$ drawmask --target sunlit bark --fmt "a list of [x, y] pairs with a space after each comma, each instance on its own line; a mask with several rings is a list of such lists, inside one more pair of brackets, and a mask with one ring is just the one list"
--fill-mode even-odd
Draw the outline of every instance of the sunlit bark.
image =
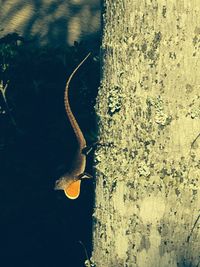
[[200, 262], [200, 198], [199, 194], [200, 182], [200, 93], [200, 9], [199, 2], [195, 0], [176, 0], [172, 1], [158, 0], [144, 0], [140, 1], [124, 0], [105, 0], [103, 41], [102, 46], [102, 64], [103, 68], [102, 81], [97, 101], [96, 110], [99, 117], [99, 138], [105, 145], [98, 148], [95, 158], [96, 164], [96, 195], [94, 212], [93, 249], [93, 258], [97, 267], [152, 267], [199, 266]]

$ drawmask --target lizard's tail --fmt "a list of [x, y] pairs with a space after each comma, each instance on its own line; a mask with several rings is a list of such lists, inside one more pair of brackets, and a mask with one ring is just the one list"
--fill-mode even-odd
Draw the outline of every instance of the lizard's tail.
[[76, 136], [78, 142], [81, 147], [85, 147], [86, 146], [86, 142], [82, 132], [71, 110], [71, 108], [69, 102], [69, 98], [68, 93], [69, 89], [69, 85], [73, 77], [82, 64], [85, 62], [90, 55], [92, 53], [88, 53], [88, 54], [79, 64], [74, 70], [69, 77], [67, 82], [65, 91], [64, 100], [66, 112], [72, 127]]

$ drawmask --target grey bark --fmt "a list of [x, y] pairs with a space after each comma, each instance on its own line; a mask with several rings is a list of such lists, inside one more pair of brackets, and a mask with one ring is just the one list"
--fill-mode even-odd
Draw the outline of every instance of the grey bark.
[[98, 148], [95, 155], [96, 169], [96, 180], [93, 239], [93, 259], [96, 267], [178, 267], [187, 266], [195, 267], [200, 266], [200, 154], [200, 59], [200, 9], [199, 2], [195, 0], [176, 0], [172, 1], [154, 0], [133, 1], [129, 0], [104, 0], [105, 10], [103, 15], [104, 27], [102, 49], [103, 65], [102, 80], [97, 101], [96, 110], [99, 117], [99, 138], [105, 145]]

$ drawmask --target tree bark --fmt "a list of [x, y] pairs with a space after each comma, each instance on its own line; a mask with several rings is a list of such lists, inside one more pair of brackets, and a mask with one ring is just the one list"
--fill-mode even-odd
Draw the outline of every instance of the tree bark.
[[140, 1], [124, 0], [104, 0], [103, 27], [104, 25], [102, 48], [102, 79], [97, 100], [96, 109], [99, 120], [99, 138], [105, 145], [98, 148], [95, 155], [96, 169], [96, 185], [94, 215], [93, 244], [93, 258], [96, 267], [151, 267], [200, 266], [200, 197], [199, 193], [200, 185], [200, 83], [200, 60], [200, 9], [199, 2], [195, 0], [176, 0], [172, 1], [158, 0], [144, 0]]

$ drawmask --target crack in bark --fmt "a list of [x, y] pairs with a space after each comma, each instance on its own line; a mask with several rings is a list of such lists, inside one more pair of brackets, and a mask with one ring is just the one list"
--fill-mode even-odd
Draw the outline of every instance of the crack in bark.
[[[190, 232], [190, 233], [187, 238], [187, 242], [188, 244], [193, 233], [194, 229], [196, 226], [200, 218], [200, 213], [195, 221], [193, 226]], [[199, 260], [197, 267], [198, 266], [200, 262]]]

